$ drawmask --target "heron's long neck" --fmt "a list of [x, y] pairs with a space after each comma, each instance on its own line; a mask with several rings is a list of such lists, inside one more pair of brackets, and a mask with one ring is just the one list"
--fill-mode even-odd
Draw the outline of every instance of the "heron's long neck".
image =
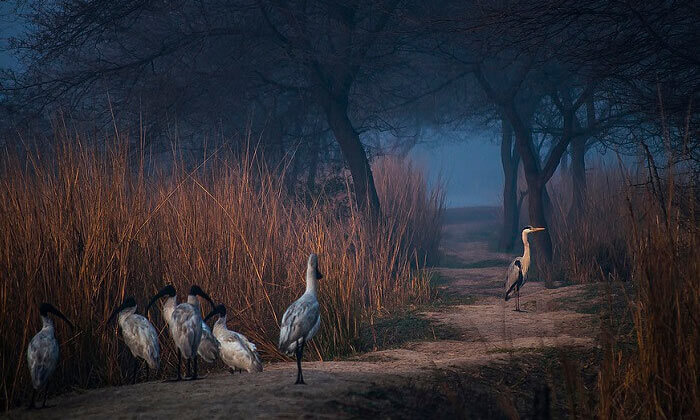
[[530, 263], [530, 247], [528, 239], [528, 234], [523, 232], [522, 237], [524, 248], [524, 252], [523, 256], [521, 260], [521, 264], [523, 275], [527, 273]]
[[317, 286], [316, 269], [310, 265], [307, 267], [306, 278], [306, 292], [304, 293], [316, 295], [317, 291]]

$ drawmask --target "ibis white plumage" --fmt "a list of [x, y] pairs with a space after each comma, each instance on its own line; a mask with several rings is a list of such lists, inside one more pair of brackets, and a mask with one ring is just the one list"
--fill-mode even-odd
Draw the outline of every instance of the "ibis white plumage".
[[318, 268], [318, 256], [313, 253], [308, 257], [306, 276], [306, 291], [299, 299], [292, 303], [284, 313], [280, 329], [279, 349], [289, 355], [295, 354], [296, 356], [298, 370], [296, 384], [304, 384], [301, 363], [305, 344], [317, 333], [320, 327], [320, 308], [317, 295], [318, 280], [324, 278]]
[[522, 257], [516, 257], [509, 266], [506, 272], [505, 285], [505, 291], [504, 300], [507, 301], [510, 299], [512, 293], [515, 292], [517, 296], [516, 311], [520, 311], [519, 300], [519, 292], [526, 280], [531, 260], [530, 251], [530, 247], [528, 239], [528, 234], [545, 230], [545, 228], [526, 226], [522, 232], [522, 239], [524, 247], [524, 253]]
[[136, 377], [141, 358], [146, 362], [146, 381], [148, 381], [149, 369], [157, 371], [160, 365], [160, 348], [158, 340], [158, 334], [156, 330], [149, 320], [145, 317], [136, 313], [137, 307], [136, 300], [132, 297], [126, 297], [120, 306], [116, 308], [110, 317], [108, 323], [117, 317], [124, 341], [127, 346], [134, 357], [134, 365], [133, 370], [132, 383], [136, 383]]
[[[210, 302], [214, 306], [212, 299], [197, 285], [193, 285], [190, 289], [186, 303], [177, 304], [175, 290], [172, 285], [168, 285], [151, 298], [147, 310], [155, 301], [164, 296], [169, 296], [163, 308], [163, 314], [168, 324], [169, 330], [178, 351], [177, 380], [181, 380], [181, 362], [183, 356], [187, 361], [187, 369], [191, 379], [197, 379], [197, 354], [202, 336], [202, 320], [200, 303], [197, 296], [201, 296]], [[193, 361], [194, 369], [193, 374], [191, 367]]]
[[227, 313], [224, 305], [217, 305], [211, 313], [206, 316], [205, 322], [211, 317], [218, 314], [219, 316], [213, 327], [213, 334], [220, 344], [219, 355], [226, 365], [233, 369], [245, 370], [249, 373], [263, 371], [263, 366], [255, 345], [251, 342], [243, 335], [234, 331], [229, 330], [226, 325], [227, 319]]
[[198, 349], [197, 353], [205, 362], [209, 363], [213, 363], [219, 355], [220, 349], [220, 343], [206, 323], [203, 320], [202, 325], [202, 337]]
[[48, 392], [49, 382], [57, 366], [60, 355], [58, 342], [55, 336], [55, 330], [53, 321], [48, 314], [54, 314], [69, 324], [72, 330], [73, 324], [61, 312], [49, 303], [42, 303], [39, 308], [42, 324], [42, 328], [32, 339], [29, 344], [27, 351], [27, 360], [34, 389], [29, 407], [34, 409], [35, 405], [35, 398], [37, 393], [44, 389], [44, 397], [42, 407], [45, 407]]

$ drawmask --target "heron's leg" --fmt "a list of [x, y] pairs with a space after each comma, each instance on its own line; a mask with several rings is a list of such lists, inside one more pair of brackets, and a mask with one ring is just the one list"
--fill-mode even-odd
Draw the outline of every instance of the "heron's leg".
[[187, 377], [191, 377], [192, 373], [191, 366], [191, 359], [187, 358], [186, 361], [186, 375]]
[[145, 365], [145, 369], [146, 375], [145, 382], [147, 382], [149, 381], [149, 377], [150, 369], [148, 365], [148, 364]]

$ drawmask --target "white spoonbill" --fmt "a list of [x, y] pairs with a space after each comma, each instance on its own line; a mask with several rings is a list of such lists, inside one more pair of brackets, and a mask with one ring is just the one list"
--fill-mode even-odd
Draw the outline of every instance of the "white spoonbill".
[[285, 312], [281, 323], [279, 343], [279, 349], [288, 355], [296, 354], [298, 372], [295, 384], [304, 384], [301, 363], [305, 344], [318, 332], [320, 325], [320, 308], [317, 296], [317, 282], [323, 277], [318, 268], [318, 256], [313, 253], [308, 257], [306, 276], [306, 291], [300, 298], [291, 304]]
[[255, 345], [248, 340], [244, 335], [228, 329], [226, 325], [227, 319], [227, 312], [224, 305], [217, 305], [213, 311], [206, 316], [205, 322], [213, 316], [218, 314], [219, 318], [215, 323], [213, 329], [213, 334], [221, 345], [219, 353], [221, 359], [231, 368], [235, 371], [236, 369], [245, 370], [249, 373], [263, 371], [263, 367]]
[[33, 387], [34, 388], [29, 408], [35, 408], [35, 398], [37, 393], [44, 389], [44, 396], [42, 408], [46, 406], [46, 402], [50, 379], [57, 366], [59, 358], [59, 345], [55, 335], [54, 323], [48, 314], [54, 314], [66, 322], [73, 330], [73, 324], [57, 309], [52, 305], [48, 303], [41, 303], [39, 310], [42, 322], [42, 328], [32, 339], [29, 344], [27, 351], [27, 361], [31, 376]]

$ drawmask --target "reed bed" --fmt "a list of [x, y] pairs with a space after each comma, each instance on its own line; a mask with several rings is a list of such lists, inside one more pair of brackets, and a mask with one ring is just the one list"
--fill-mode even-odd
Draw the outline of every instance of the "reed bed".
[[[698, 227], [696, 178], [691, 171], [681, 176], [673, 174], [679, 170], [671, 163], [660, 176], [648, 177], [649, 171], [643, 164], [632, 170], [621, 167], [600, 167], [588, 176], [587, 204], [578, 218], [565, 217], [564, 206], [559, 207], [554, 239], [558, 255], [557, 263], [560, 276], [573, 283], [604, 282], [618, 283], [626, 293], [622, 307], [611, 307], [602, 314], [601, 330], [603, 357], [598, 379], [595, 413], [600, 418], [696, 418], [700, 412], [700, 363], [700, 328], [698, 314], [700, 309], [700, 254]], [[555, 204], [565, 202], [570, 193], [570, 186], [562, 183], [554, 187]]]
[[[348, 201], [323, 195], [310, 199], [307, 191], [290, 192], [284, 181], [284, 169], [270, 168], [250, 147], [239, 153], [221, 149], [187, 166], [178, 158], [167, 173], [146, 172], [148, 158], [143, 150], [130, 150], [126, 141], [108, 139], [101, 147], [86, 146], [86, 140], [74, 135], [58, 135], [54, 148], [20, 154], [5, 152], [0, 165], [0, 250], [0, 402], [5, 409], [24, 401], [31, 387], [26, 362], [26, 345], [40, 326], [37, 303], [51, 301], [77, 325], [73, 332], [57, 321], [61, 360], [54, 377], [53, 389], [88, 388], [121, 383], [131, 356], [119, 338], [116, 325], [105, 325], [109, 314], [127, 294], [135, 296], [142, 314], [149, 297], [165, 284], [172, 283], [183, 300], [191, 284], [198, 284], [216, 301], [229, 307], [229, 327], [242, 332], [257, 344], [265, 360], [284, 360], [276, 348], [279, 322], [286, 307], [304, 291], [305, 262], [310, 252], [318, 252], [324, 278], [320, 285], [322, 328], [306, 357], [323, 359], [354, 352], [360, 326], [367, 317], [429, 298], [429, 275], [421, 268], [434, 257], [439, 242], [444, 196], [440, 187], [429, 188], [423, 175], [408, 162], [386, 159], [375, 163], [376, 179], [383, 208], [381, 221], [369, 224]], [[170, 376], [174, 368], [174, 352], [158, 309], [151, 310], [150, 319], [161, 332], [162, 362], [161, 376]]]

